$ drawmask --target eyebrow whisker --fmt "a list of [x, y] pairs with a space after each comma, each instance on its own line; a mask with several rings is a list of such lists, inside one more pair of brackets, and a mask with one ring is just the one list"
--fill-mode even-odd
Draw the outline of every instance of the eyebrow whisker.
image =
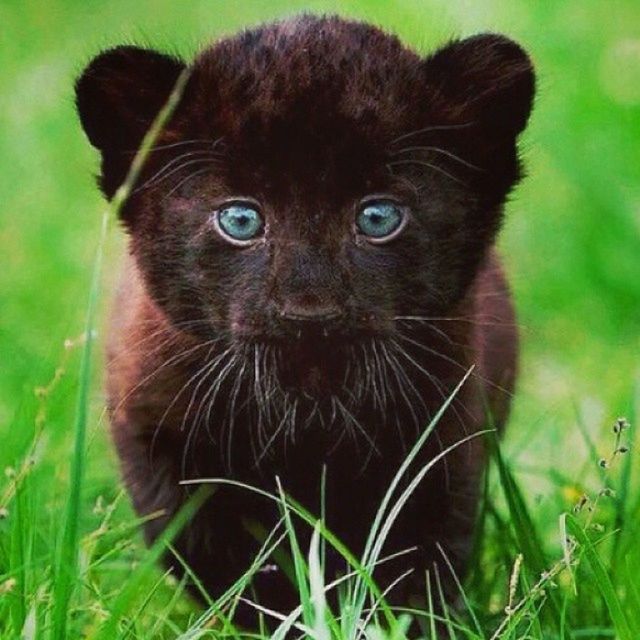
[[389, 146], [393, 146], [404, 140], [423, 134], [439, 131], [446, 131], [457, 130], [472, 127], [476, 122], [470, 122], [458, 124], [444, 125], [434, 125], [415, 130], [402, 135], [396, 138], [390, 142]]
[[466, 160], [454, 153], [436, 146], [409, 146], [411, 147], [406, 147], [392, 153], [391, 155], [394, 157], [404, 153], [419, 152], [423, 151], [428, 152], [438, 153], [458, 162], [469, 169], [480, 172], [484, 172], [484, 169]]
[[393, 170], [389, 167], [414, 164], [427, 167], [441, 174], [462, 185], [467, 186], [466, 182], [460, 179], [438, 166], [428, 162], [416, 159], [407, 159], [403, 160], [397, 160], [386, 163], [392, 174]]

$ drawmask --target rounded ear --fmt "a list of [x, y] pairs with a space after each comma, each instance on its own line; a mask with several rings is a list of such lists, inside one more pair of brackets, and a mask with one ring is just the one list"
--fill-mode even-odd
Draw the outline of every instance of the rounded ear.
[[448, 110], [456, 116], [487, 129], [489, 133], [500, 136], [515, 137], [524, 129], [531, 111], [535, 90], [535, 78], [532, 62], [524, 50], [517, 44], [504, 36], [496, 34], [482, 34], [462, 40], [454, 41], [427, 58], [424, 63], [427, 81]]
[[132, 46], [121, 46], [106, 51], [94, 58], [75, 83], [76, 105], [83, 128], [91, 144], [103, 153], [128, 151], [135, 152], [151, 123], [168, 98], [179, 75], [185, 65], [181, 60], [154, 51]]

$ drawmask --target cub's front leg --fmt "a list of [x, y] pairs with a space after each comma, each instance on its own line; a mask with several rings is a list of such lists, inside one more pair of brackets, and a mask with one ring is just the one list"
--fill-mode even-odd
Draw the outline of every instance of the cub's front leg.
[[[250, 532], [249, 520], [259, 522], [268, 529], [276, 524], [277, 509], [241, 489], [225, 486], [212, 486], [212, 494], [186, 524], [171, 545], [179, 557], [169, 551], [164, 555], [164, 563], [178, 578], [184, 575], [184, 563], [197, 578], [210, 598], [214, 599], [220, 596], [250, 569], [259, 553], [261, 544]], [[132, 425], [114, 422], [112, 427], [114, 439], [121, 463], [122, 473], [136, 512], [141, 518], [145, 518], [144, 533], [147, 544], [152, 544], [190, 498], [195, 488], [181, 483], [185, 477], [197, 478], [202, 475], [181, 469], [181, 455], [177, 455], [184, 443], [164, 435], [153, 436], [153, 428], [133, 431]], [[298, 604], [294, 597], [295, 592], [280, 570], [273, 570], [273, 559], [269, 558], [265, 564], [271, 565], [258, 570], [251, 583], [262, 605], [278, 610], [289, 611]], [[234, 617], [236, 624], [255, 624], [255, 611], [247, 606], [239, 606]], [[188, 585], [191, 594], [202, 603], [206, 598], [190, 579]], [[214, 468], [208, 468], [207, 476], [221, 476]]]

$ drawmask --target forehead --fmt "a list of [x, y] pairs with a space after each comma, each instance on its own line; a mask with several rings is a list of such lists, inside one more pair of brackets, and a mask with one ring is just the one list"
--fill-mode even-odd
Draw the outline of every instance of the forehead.
[[194, 64], [194, 113], [191, 120], [199, 123], [198, 135], [224, 139], [225, 147], [234, 158], [235, 179], [249, 176], [264, 183], [275, 184], [285, 180], [318, 185], [363, 187], [383, 165], [386, 146], [410, 122], [415, 121], [419, 107], [420, 59], [396, 39], [371, 26], [328, 18], [302, 17], [247, 32], [220, 42], [201, 54]]
[[334, 154], [358, 147], [364, 151], [389, 142], [403, 122], [415, 115], [419, 77], [419, 59], [396, 39], [371, 26], [328, 18], [303, 17], [247, 32], [220, 42], [201, 53], [194, 66], [196, 114], [201, 128], [218, 137], [224, 137], [230, 147], [255, 153], [277, 149], [295, 156], [331, 150]]

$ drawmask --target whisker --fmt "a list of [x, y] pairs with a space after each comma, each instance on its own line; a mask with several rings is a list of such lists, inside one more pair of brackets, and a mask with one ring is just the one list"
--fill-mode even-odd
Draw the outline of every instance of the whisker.
[[467, 123], [444, 125], [438, 125], [430, 126], [415, 130], [402, 135], [396, 138], [390, 142], [389, 146], [394, 146], [400, 142], [419, 135], [439, 131], [447, 131], [463, 129], [473, 126], [476, 122], [467, 122]]
[[424, 316], [408, 315], [406, 316], [394, 316], [394, 320], [401, 320], [416, 321], [420, 320], [427, 321], [438, 321], [461, 322], [467, 323], [476, 326], [499, 326], [521, 328], [523, 327], [518, 323], [509, 323], [500, 321], [498, 317], [494, 317], [494, 321], [491, 321], [492, 317], [490, 316], [479, 316], [485, 319], [479, 321], [476, 316]]
[[369, 445], [369, 449], [361, 467], [359, 472], [361, 473], [368, 465], [374, 452], [377, 456], [381, 456], [380, 452], [375, 443], [375, 441], [367, 432], [367, 431], [349, 410], [344, 405], [335, 394], [332, 399], [336, 404], [344, 419], [346, 420], [350, 420], [353, 425]]
[[148, 382], [169, 366], [176, 364], [186, 359], [192, 354], [198, 350], [211, 345], [216, 340], [210, 340], [198, 344], [182, 352], [171, 357], [160, 366], [146, 376], [124, 395], [111, 411], [115, 414], [122, 407], [123, 403], [127, 400], [137, 391]]
[[296, 434], [295, 429], [296, 418], [299, 401], [297, 397], [293, 403], [292, 411], [290, 412], [289, 421], [289, 429], [285, 431], [291, 440], [292, 444], [295, 444], [295, 438]]
[[278, 426], [274, 431], [255, 462], [254, 467], [258, 468], [263, 459], [270, 449], [272, 444], [276, 440], [286, 423], [289, 413], [292, 409], [290, 404], [289, 407], [286, 407], [284, 414]]
[[[427, 162], [416, 159], [408, 159], [404, 160], [400, 160], [388, 162], [386, 163], [388, 167], [398, 166], [412, 164], [427, 167], [443, 175], [460, 184], [467, 186], [466, 182], [460, 179], [438, 166]], [[393, 173], [392, 169], [389, 170]]]
[[[176, 148], [181, 146], [194, 145], [200, 144], [203, 145], [209, 145], [213, 142], [209, 139], [190, 139], [186, 140], [158, 145], [154, 145], [149, 151], [152, 152]], [[134, 153], [138, 150], [136, 149], [132, 150], [128, 150], [127, 153]]]
[[[181, 169], [174, 167], [189, 159], [213, 159], [217, 157], [204, 149], [200, 151], [192, 151], [181, 154], [173, 158], [142, 184], [131, 193], [136, 194], [169, 177]], [[187, 164], [183, 164], [182, 166], [187, 166]], [[173, 166], [174, 170], [170, 171]]]
[[438, 153], [458, 162], [468, 168], [478, 172], [484, 172], [484, 169], [462, 158], [454, 153], [436, 146], [413, 146], [409, 147], [406, 147], [392, 153], [391, 156], [397, 156], [404, 153], [417, 152], [421, 151], [428, 152]]
[[[201, 378], [193, 390], [189, 403], [183, 417], [180, 427], [180, 431], [184, 431], [186, 427], [186, 421], [192, 409], [198, 392], [207, 379], [215, 370], [218, 365], [229, 353], [233, 351], [233, 347], [228, 347], [226, 350], [219, 354], [211, 361], [208, 360], [213, 349], [210, 350], [205, 358], [206, 362], [197, 373], [188, 380], [183, 389], [190, 384], [194, 380], [202, 374]], [[201, 403], [194, 419], [194, 423], [197, 422], [202, 404]], [[168, 408], [166, 414], [172, 407], [179, 397], [180, 392]]]
[[[442, 388], [436, 376], [435, 376], [425, 368], [403, 348], [399, 344], [395, 343], [398, 352], [402, 355], [422, 373], [423, 373], [436, 389], [442, 398], [443, 402], [447, 400], [447, 395]], [[456, 401], [464, 409], [471, 421], [474, 421], [474, 416], [462, 402], [458, 399], [454, 397], [454, 401], [451, 405], [451, 408], [462, 427], [465, 435], [468, 435], [466, 425], [455, 408]], [[420, 345], [416, 341], [411, 341], [414, 345]], [[404, 336], [399, 337], [404, 338]]]
[[[411, 414], [414, 421], [416, 436], [419, 432], [420, 426], [418, 417], [413, 407], [413, 403], [409, 399], [406, 394], [402, 378], [403, 371], [401, 366], [394, 357], [392, 361], [392, 356], [388, 352], [386, 346], [382, 343], [381, 348], [384, 356], [389, 365], [397, 383], [398, 390]], [[402, 449], [405, 454], [408, 450], [406, 440], [402, 427], [397, 419], [397, 412], [395, 422], [397, 431], [400, 438]], [[424, 404], [421, 396], [416, 390], [414, 385], [410, 382], [409, 386], [413, 391], [418, 399]]]
[[207, 432], [212, 439], [214, 437], [210, 429], [211, 421], [211, 413], [215, 404], [216, 399], [221, 388], [225, 380], [236, 363], [237, 355], [236, 351], [232, 351], [229, 360], [220, 371], [216, 380], [207, 393], [203, 401], [208, 403], [206, 418], [205, 423]]
[[230, 402], [228, 403], [227, 410], [228, 435], [227, 440], [227, 462], [229, 470], [231, 471], [232, 467], [233, 436], [235, 423], [235, 408], [239, 392], [242, 384], [244, 372], [246, 368], [246, 357], [243, 357], [240, 369], [236, 376], [232, 389]]
[[[155, 344], [153, 349], [148, 350], [144, 350], [144, 355], [148, 357], [159, 351], [174, 340], [178, 340], [182, 337], [180, 333], [171, 330], [175, 328], [184, 328], [197, 326], [201, 324], [208, 326], [209, 322], [203, 320], [197, 321], [186, 322], [182, 324], [176, 323], [169, 327], [163, 327], [154, 331], [131, 344], [128, 344], [126, 348], [118, 347], [118, 352], [109, 359], [109, 364], [115, 363], [125, 357], [137, 352], [141, 347], [147, 343], [156, 341], [161, 336], [166, 335], [167, 337], [160, 342]], [[144, 327], [145, 323], [141, 322], [136, 326]]]
[[[180, 431], [184, 431], [186, 426], [186, 422], [191, 412], [195, 399], [200, 388], [213, 373], [217, 366], [227, 353], [224, 352], [216, 357], [213, 362], [205, 364], [200, 370], [201, 377], [192, 393], [188, 406], [184, 413], [180, 428]], [[204, 406], [204, 399], [201, 399], [195, 416], [187, 433], [187, 437], [183, 449], [181, 470], [184, 477], [187, 470], [187, 457], [192, 445], [196, 440], [197, 435], [199, 431], [201, 410]], [[183, 389], [191, 382], [190, 380]]]
[[[189, 181], [193, 179], [210, 171], [210, 167], [206, 167], [206, 168], [195, 171], [190, 174], [182, 180], [173, 188], [166, 194], [162, 198], [161, 202], [165, 202], [168, 198], [185, 184]], [[203, 162], [202, 160], [198, 162]]]
[[204, 358], [204, 362], [190, 378], [185, 382], [174, 396], [169, 404], [165, 409], [156, 427], [152, 440], [152, 451], [158, 435], [164, 423], [171, 411], [182, 395], [188, 388], [192, 382], [196, 380], [202, 375], [202, 378], [198, 384], [192, 396], [187, 410], [184, 412], [180, 430], [183, 431], [185, 426], [186, 420], [191, 410], [191, 407], [196, 393], [206, 378], [209, 372], [217, 363], [219, 356], [215, 357], [212, 363], [209, 359], [210, 355], [215, 348], [217, 340], [212, 345]]
[[[431, 414], [426, 405], [422, 396], [417, 389], [394, 353], [389, 354], [390, 361], [395, 363], [395, 368], [400, 373], [404, 381], [411, 390], [422, 405], [424, 409], [427, 421], [431, 419]], [[404, 399], [408, 403], [414, 417], [416, 428], [416, 436], [418, 436], [423, 428], [417, 418], [417, 417], [404, 393], [401, 381], [400, 384], [400, 389]], [[443, 459], [446, 485], [449, 486], [450, 477], [447, 459]], [[434, 430], [433, 434], [441, 450], [444, 448], [442, 440], [437, 430]], [[393, 342], [388, 346], [399, 352], [397, 343]]]
[[412, 316], [395, 316], [394, 319], [395, 321], [406, 322], [416, 322], [427, 327], [432, 330], [447, 341], [451, 345], [464, 347], [464, 345], [453, 341], [451, 337], [448, 334], [425, 318], [418, 317]]

